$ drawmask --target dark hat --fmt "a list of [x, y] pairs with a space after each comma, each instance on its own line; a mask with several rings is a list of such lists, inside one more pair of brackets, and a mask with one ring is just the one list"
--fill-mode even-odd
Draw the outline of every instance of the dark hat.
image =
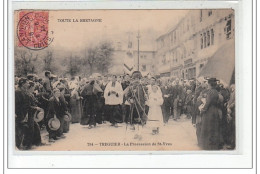
[[138, 78], [140, 78], [138, 79], [142, 78], [142, 75], [140, 71], [134, 71], [132, 74], [132, 78], [135, 78], [133, 79]]
[[35, 84], [33, 81], [29, 81], [29, 87], [33, 87]]
[[207, 78], [206, 81], [207, 79], [208, 83], [209, 83], [215, 82], [220, 81], [215, 78]]
[[34, 77], [36, 76], [33, 74], [28, 74], [27, 77], [29, 79], [33, 78]]
[[28, 79], [24, 78], [25, 77], [21, 77], [18, 82], [18, 85], [21, 86], [25, 83], [26, 83]]
[[51, 74], [51, 72], [49, 71], [45, 71], [45, 76], [48, 76], [46, 75]]

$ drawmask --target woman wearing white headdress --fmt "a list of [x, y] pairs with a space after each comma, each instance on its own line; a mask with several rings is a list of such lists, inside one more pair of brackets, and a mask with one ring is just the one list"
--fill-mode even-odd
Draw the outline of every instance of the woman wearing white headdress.
[[163, 99], [162, 94], [160, 91], [158, 86], [157, 85], [153, 85], [151, 89], [152, 89], [149, 95], [148, 103], [147, 103], [149, 107], [148, 117], [147, 126], [148, 127], [152, 128], [152, 134], [154, 135], [159, 133], [159, 129], [162, 125], [163, 127], [163, 117], [162, 113], [161, 106], [163, 103]]

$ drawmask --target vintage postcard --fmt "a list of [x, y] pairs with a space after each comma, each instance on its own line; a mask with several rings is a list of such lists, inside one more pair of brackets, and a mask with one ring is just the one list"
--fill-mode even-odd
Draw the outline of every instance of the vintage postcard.
[[13, 129], [15, 133], [14, 144], [16, 151], [204, 151], [231, 151], [236, 150], [235, 75], [235, 10], [229, 9], [157, 10], [153, 9], [125, 10], [25, 10], [14, 10], [14, 46], [14, 75], [15, 111]]

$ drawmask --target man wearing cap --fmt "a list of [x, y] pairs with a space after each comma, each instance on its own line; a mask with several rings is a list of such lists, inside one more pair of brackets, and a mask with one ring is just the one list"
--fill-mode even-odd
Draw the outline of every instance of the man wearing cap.
[[50, 71], [46, 71], [45, 73], [45, 77], [43, 81], [43, 87], [45, 91], [48, 95], [50, 98], [50, 96], [52, 92], [52, 87], [50, 79], [51, 77], [51, 72]]

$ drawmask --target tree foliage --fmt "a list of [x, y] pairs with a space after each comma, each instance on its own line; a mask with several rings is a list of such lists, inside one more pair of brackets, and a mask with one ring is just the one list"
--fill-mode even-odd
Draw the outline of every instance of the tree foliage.
[[25, 76], [30, 73], [36, 73], [36, 62], [38, 58], [38, 54], [36, 54], [34, 55], [31, 51], [23, 50], [16, 50], [15, 55], [15, 73], [19, 76]]
[[69, 72], [70, 76], [74, 76], [78, 74], [79, 71], [80, 73], [81, 67], [81, 61], [79, 57], [78, 56], [74, 56], [73, 58], [72, 54], [69, 58], [68, 69], [68, 74]]
[[43, 59], [44, 65], [43, 70], [48, 71], [52, 71], [53, 69], [52, 64], [53, 66], [53, 52], [51, 51], [47, 51], [46, 54]]
[[15, 48], [15, 71], [16, 75], [21, 76], [25, 76], [29, 73], [35, 73], [42, 77], [44, 71], [50, 71], [55, 74], [59, 76], [73, 76], [80, 75], [87, 76], [92, 74], [98, 72], [103, 74], [108, 72], [108, 69], [111, 64], [114, 50], [111, 42], [106, 41], [95, 45], [87, 46], [80, 52], [75, 52], [68, 50], [57, 50], [48, 48], [38, 52], [33, 52], [27, 49]]
[[114, 50], [112, 46], [112, 43], [108, 42], [103, 42], [98, 45], [94, 47], [90, 47], [85, 49], [83, 59], [83, 65], [88, 65], [90, 70], [90, 74], [94, 73], [92, 72], [97, 72], [106, 73], [111, 63], [113, 52]]
[[101, 43], [101, 45], [99, 47], [98, 52], [98, 56], [96, 60], [97, 64], [97, 69], [100, 71], [98, 72], [104, 73], [108, 72], [108, 69], [111, 64], [113, 52], [114, 50], [111, 43], [107, 42], [103, 42], [105, 43]]

